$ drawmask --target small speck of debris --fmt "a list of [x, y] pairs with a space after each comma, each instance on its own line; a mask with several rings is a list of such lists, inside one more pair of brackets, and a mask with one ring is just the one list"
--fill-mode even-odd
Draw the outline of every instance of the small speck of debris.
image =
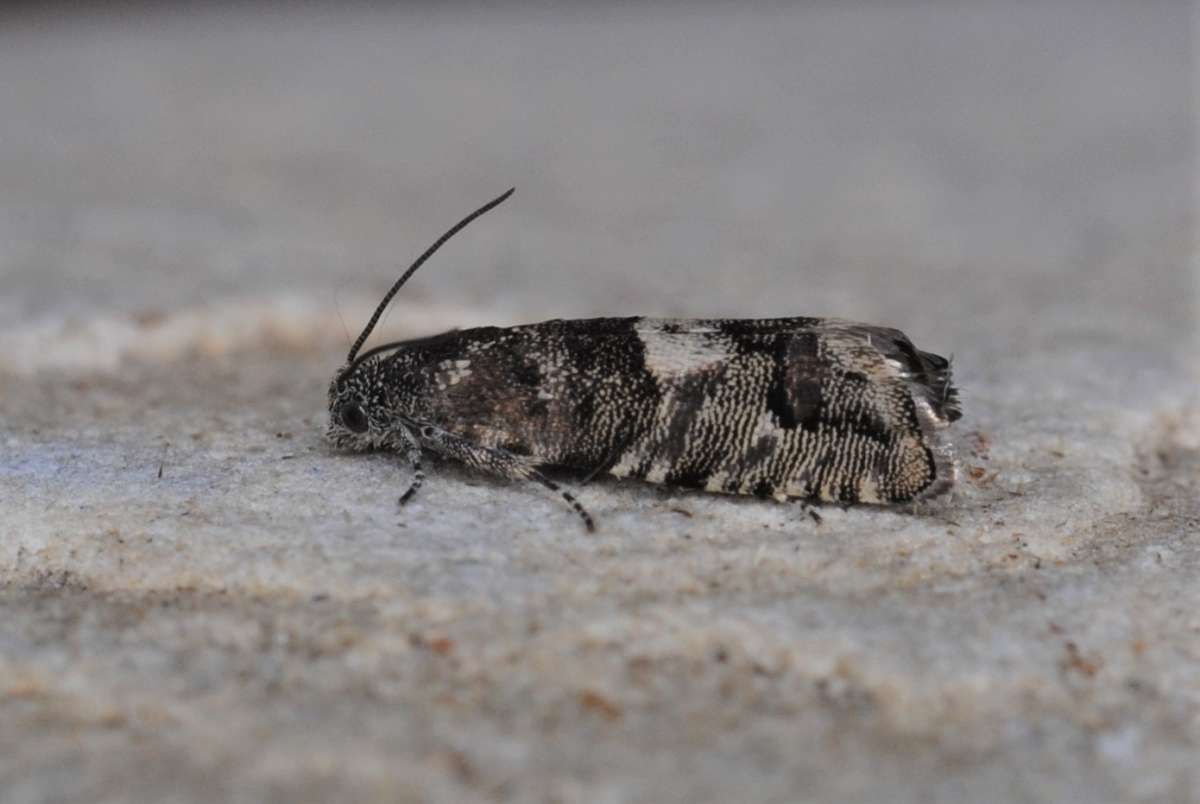
[[166, 314], [158, 310], [142, 310], [132, 314], [132, 320], [140, 327], [144, 329], [149, 329], [157, 327], [164, 323], [166, 319]]
[[619, 719], [622, 713], [620, 707], [612, 701], [596, 692], [589, 690], [585, 690], [579, 694], [579, 705], [586, 711], [591, 712], [611, 721]]
[[437, 637], [429, 641], [427, 647], [434, 653], [441, 656], [445, 656], [451, 654], [455, 648], [455, 644], [453, 640], [447, 637]]
[[445, 758], [447, 763], [458, 778], [468, 784], [473, 782], [477, 775], [473, 766], [466, 755], [462, 751], [452, 750], [445, 753]]
[[1066, 657], [1060, 662], [1060, 666], [1064, 671], [1072, 670], [1088, 677], [1094, 677], [1100, 668], [1100, 660], [1085, 658], [1074, 641], [1067, 641], [1064, 646], [1066, 651]]

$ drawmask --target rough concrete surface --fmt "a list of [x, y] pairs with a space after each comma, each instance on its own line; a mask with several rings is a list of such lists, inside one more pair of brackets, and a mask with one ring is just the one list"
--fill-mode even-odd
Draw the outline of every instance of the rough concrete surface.
[[[533, 4], [172, 10], [169, 6], [7, 11], [0, 24], [0, 801], [1194, 801], [1200, 799], [1200, 399], [1198, 395], [1193, 16], [1188, 3], [991, 3], [635, 6]], [[901, 327], [924, 349], [953, 354], [966, 414], [955, 431], [965, 476], [953, 499], [922, 511], [821, 507], [819, 525], [799, 507], [598, 481], [577, 490], [600, 524], [592, 536], [553, 494], [436, 465], [418, 500], [397, 511], [408, 472], [388, 455], [338, 456], [322, 443], [326, 384], [370, 306], [406, 262], [460, 215], [514, 183], [519, 193], [445, 249], [402, 293], [381, 335], [420, 335], [455, 326], [592, 315], [834, 315]]]

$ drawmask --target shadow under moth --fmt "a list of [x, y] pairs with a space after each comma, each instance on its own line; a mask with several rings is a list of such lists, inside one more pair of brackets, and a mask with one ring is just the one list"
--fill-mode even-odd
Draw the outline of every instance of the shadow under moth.
[[496, 477], [536, 481], [561, 495], [592, 531], [594, 521], [580, 503], [543, 472], [569, 469], [590, 478], [603, 473], [670, 486], [785, 500], [890, 504], [928, 499], [950, 490], [958, 473], [952, 450], [942, 431], [962, 415], [947, 359], [918, 349], [897, 329], [825, 318], [725, 319], [656, 319], [641, 317], [553, 320], [521, 326], [471, 328], [360, 350], [393, 297], [420, 266], [459, 230], [512, 195], [511, 189], [454, 225], [415, 261], [385, 295], [330, 384], [328, 438], [340, 449], [398, 451], [413, 468], [412, 482], [398, 502], [407, 503], [423, 484], [422, 454], [427, 450]]

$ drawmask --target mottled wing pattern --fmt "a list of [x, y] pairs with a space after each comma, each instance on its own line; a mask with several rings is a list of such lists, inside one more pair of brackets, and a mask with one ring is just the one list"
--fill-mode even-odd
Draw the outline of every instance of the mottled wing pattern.
[[[467, 330], [456, 334], [443, 361], [430, 353], [425, 364], [437, 366], [429, 398], [435, 417], [464, 438], [533, 458], [540, 464], [604, 470], [614, 475], [717, 492], [849, 502], [900, 502], [936, 494], [953, 483], [954, 461], [938, 432], [960, 415], [946, 360], [917, 350], [900, 331], [836, 320], [807, 318], [752, 320], [666, 320], [626, 318], [547, 322], [508, 329]], [[437, 348], [436, 338], [420, 348]]]
[[434, 367], [432, 382], [422, 395], [432, 419], [448, 430], [475, 443], [534, 458], [538, 463], [589, 470], [615, 458], [614, 451], [635, 440], [654, 409], [656, 382], [645, 372], [642, 346], [634, 335], [633, 324], [639, 318], [580, 321], [551, 321], [519, 327], [472, 329], [448, 334], [444, 340], [428, 339], [415, 350], [405, 350], [402, 359]]

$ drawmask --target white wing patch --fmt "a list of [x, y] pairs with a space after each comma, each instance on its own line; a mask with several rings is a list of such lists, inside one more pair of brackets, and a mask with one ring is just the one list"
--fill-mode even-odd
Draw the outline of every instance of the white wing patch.
[[442, 373], [438, 377], [438, 385], [440, 390], [444, 390], [448, 386], [452, 386], [471, 376], [471, 360], [460, 359], [452, 361], [448, 360], [440, 362], [438, 366]]
[[716, 366], [728, 360], [732, 355], [730, 342], [716, 337], [696, 338], [697, 328], [691, 328], [681, 332], [668, 331], [665, 327], [666, 322], [651, 319], [640, 322], [635, 329], [644, 347], [646, 368], [656, 378], [662, 380], [674, 379]]

